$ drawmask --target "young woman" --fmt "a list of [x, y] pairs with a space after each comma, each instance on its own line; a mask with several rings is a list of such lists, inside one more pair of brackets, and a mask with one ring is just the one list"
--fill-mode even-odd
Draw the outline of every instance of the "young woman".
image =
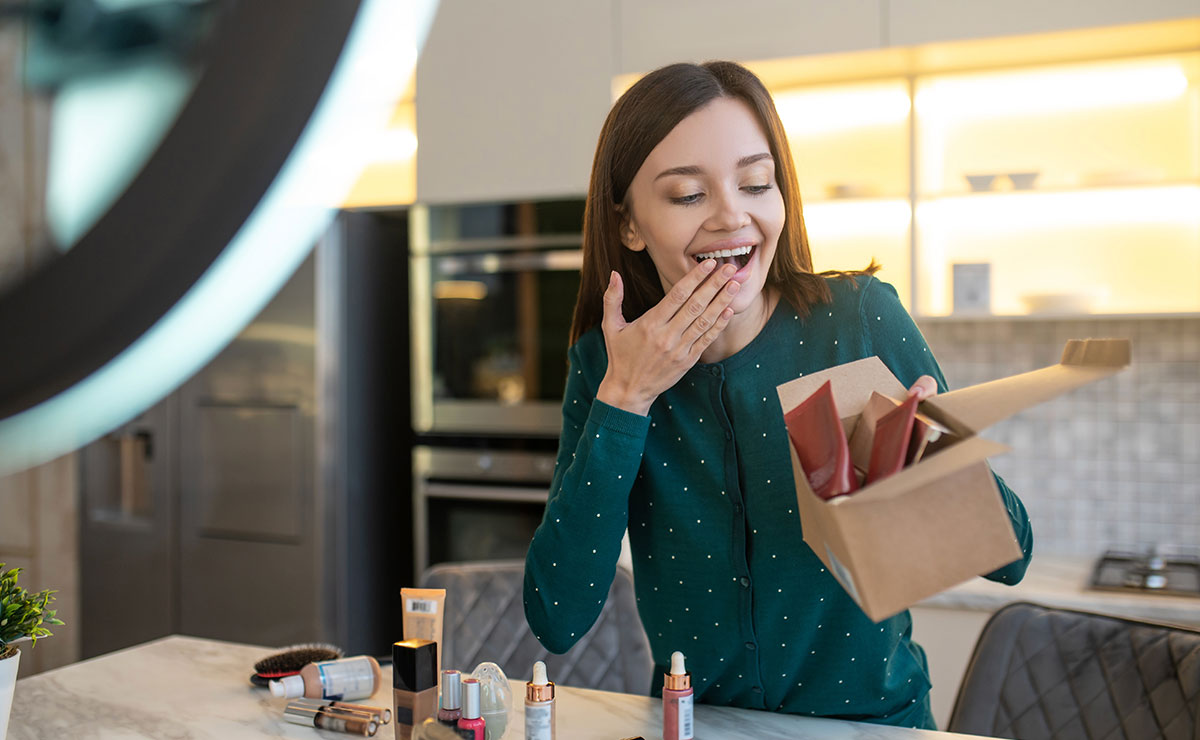
[[[575, 313], [558, 462], [545, 514], [527, 555], [524, 600], [533, 634], [552, 652], [565, 652], [591, 627], [604, 604], [626, 527], [629, 531], [639, 611], [657, 664], [651, 686], [657, 696], [673, 650], [685, 652], [698, 702], [932, 728], [924, 651], [913, 640], [907, 611], [876, 625], [867, 618], [804, 542], [797, 512], [786, 430], [775, 388], [789, 379], [876, 354], [907, 387], [924, 398], [946, 387], [941, 370], [892, 287], [873, 278], [874, 263], [863, 272], [813, 274], [791, 153], [771, 98], [755, 75], [733, 62], [670, 65], [645, 76], [618, 100], [604, 124], [594, 161], [585, 216], [582, 282]], [[986, 577], [1012, 585], [1021, 579], [1033, 548], [1028, 518], [1018, 498], [996, 478], [1025, 557]]]

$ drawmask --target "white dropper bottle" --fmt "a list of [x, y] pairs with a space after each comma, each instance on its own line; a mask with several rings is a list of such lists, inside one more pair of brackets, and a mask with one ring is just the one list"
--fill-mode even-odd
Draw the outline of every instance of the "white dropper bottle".
[[548, 681], [546, 667], [542, 661], [536, 661], [533, 667], [533, 679], [526, 684], [525, 712], [524, 719], [526, 740], [555, 740], [555, 717], [554, 684]]

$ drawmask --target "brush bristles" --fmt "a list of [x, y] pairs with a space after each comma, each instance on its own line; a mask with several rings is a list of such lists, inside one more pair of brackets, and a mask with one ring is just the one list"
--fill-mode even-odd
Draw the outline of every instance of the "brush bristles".
[[343, 651], [335, 646], [322, 643], [315, 643], [291, 646], [264, 658], [254, 664], [255, 672], [263, 678], [274, 678], [296, 674], [306, 665], [310, 663], [337, 659], [343, 656]]

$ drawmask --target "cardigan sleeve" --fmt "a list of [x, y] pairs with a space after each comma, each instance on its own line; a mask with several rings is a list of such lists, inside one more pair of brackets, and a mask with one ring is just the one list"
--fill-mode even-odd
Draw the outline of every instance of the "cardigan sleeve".
[[569, 351], [570, 365], [563, 403], [563, 422], [555, 470], [543, 519], [536, 531], [527, 553], [524, 580], [525, 617], [533, 633], [546, 649], [554, 653], [566, 652], [587, 632], [598, 617], [609, 592], [628, 519], [628, 499], [642, 459], [650, 418], [595, 401], [595, 393], [608, 361], [598, 350], [589, 354], [579, 346], [588, 343], [586, 336]]
[[[893, 286], [871, 277], [862, 281], [860, 310], [865, 348], [865, 356], [877, 355], [907, 389], [923, 374], [933, 376], [940, 393], [949, 390], [942, 372], [920, 331], [901, 303]], [[1026, 510], [1018, 497], [999, 476], [992, 472], [1022, 553], [1022, 558], [983, 576], [987, 579], [1010, 585], [1018, 583], [1023, 577], [1032, 557], [1033, 547], [1032, 529]]]

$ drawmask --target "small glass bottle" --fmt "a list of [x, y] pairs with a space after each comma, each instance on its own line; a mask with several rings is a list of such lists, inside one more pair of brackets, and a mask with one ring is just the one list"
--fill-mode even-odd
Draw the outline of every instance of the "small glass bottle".
[[555, 715], [554, 684], [548, 681], [546, 667], [542, 660], [534, 663], [532, 680], [526, 683], [525, 713], [524, 714], [525, 740], [555, 740]]
[[480, 696], [480, 685], [477, 679], [470, 678], [461, 680], [462, 690], [462, 715], [457, 724], [460, 729], [474, 731], [474, 740], [485, 740], [486, 721], [481, 717]]
[[448, 669], [442, 672], [441, 689], [441, 696], [437, 719], [444, 724], [456, 727], [458, 720], [462, 717], [461, 690], [461, 672]]
[[663, 705], [663, 740], [691, 740], [694, 736], [693, 709], [693, 691], [690, 681], [690, 675], [685, 668], [685, 657], [680, 651], [672, 653], [670, 673], [665, 675], [662, 695]]

